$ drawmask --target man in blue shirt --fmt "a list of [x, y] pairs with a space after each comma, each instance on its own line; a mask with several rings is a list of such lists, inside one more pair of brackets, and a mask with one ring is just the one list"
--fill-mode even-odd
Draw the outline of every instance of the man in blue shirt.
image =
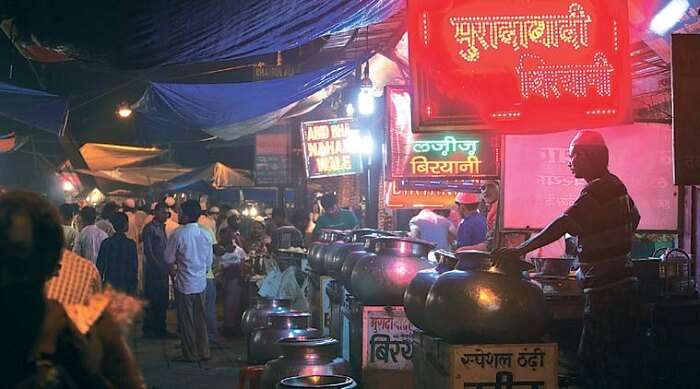
[[487, 223], [486, 219], [478, 210], [479, 196], [473, 193], [459, 193], [456, 197], [455, 202], [462, 218], [458, 229], [457, 240], [457, 249], [486, 250], [487, 228]]

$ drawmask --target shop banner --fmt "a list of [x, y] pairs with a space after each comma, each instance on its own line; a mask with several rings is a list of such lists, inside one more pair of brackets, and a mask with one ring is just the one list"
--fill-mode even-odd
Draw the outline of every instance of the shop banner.
[[315, 178], [357, 174], [362, 172], [362, 159], [359, 153], [354, 154], [350, 152], [349, 142], [353, 118], [340, 118], [336, 119], [301, 123], [302, 141], [308, 178]]
[[290, 137], [289, 131], [285, 130], [268, 131], [256, 134], [255, 175], [256, 186], [283, 186], [287, 185], [289, 181]]
[[580, 127], [599, 127], [631, 121], [631, 75], [629, 53], [629, 19], [626, 1], [594, 0], [468, 0], [438, 1], [408, 0], [409, 42], [413, 103], [414, 132], [441, 131], [459, 126], [469, 129], [493, 129], [505, 133], [542, 133]]
[[400, 209], [415, 208], [413, 209], [434, 208], [449, 208], [453, 207], [457, 192], [438, 190], [418, 190], [400, 189], [395, 181], [389, 181], [385, 183], [386, 192], [385, 195], [385, 204], [387, 208]]
[[362, 365], [364, 369], [401, 370], [412, 370], [412, 365], [411, 359], [413, 354], [412, 334], [416, 329], [406, 317], [403, 307], [363, 307], [363, 352]]
[[[575, 201], [586, 184], [584, 180], [575, 179], [567, 164], [569, 160], [568, 147], [576, 132], [571, 131], [561, 133], [541, 135], [508, 135], [505, 141], [505, 162], [503, 186], [504, 229], [542, 229], [563, 212]], [[637, 124], [597, 129], [605, 139], [610, 155], [609, 167], [611, 172], [619, 177], [626, 186], [641, 215], [639, 230], [672, 231], [678, 229], [678, 189], [673, 183], [672, 154], [672, 131], [670, 125], [664, 124], [636, 123]]]
[[406, 178], [417, 179], [445, 178], [449, 179], [466, 178], [476, 179], [483, 178], [494, 178], [499, 175], [500, 153], [500, 135], [481, 132], [454, 131], [428, 134], [417, 134], [412, 132], [410, 117], [411, 107], [411, 96], [405, 88], [397, 87], [386, 87], [387, 104], [389, 157], [387, 163], [388, 170], [387, 175], [390, 179]]

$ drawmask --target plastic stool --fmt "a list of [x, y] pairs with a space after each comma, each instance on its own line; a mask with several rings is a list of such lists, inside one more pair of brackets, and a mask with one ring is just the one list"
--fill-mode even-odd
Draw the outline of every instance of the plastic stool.
[[260, 384], [261, 376], [265, 365], [251, 365], [253, 366], [242, 367], [239, 374], [239, 384], [238, 388], [243, 389], [260, 389]]

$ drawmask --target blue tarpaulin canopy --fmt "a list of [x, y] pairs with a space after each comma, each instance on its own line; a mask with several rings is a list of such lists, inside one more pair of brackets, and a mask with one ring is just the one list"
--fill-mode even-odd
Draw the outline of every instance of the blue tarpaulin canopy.
[[160, 185], [163, 190], [172, 191], [183, 191], [188, 190], [206, 192], [228, 188], [239, 187], [249, 187], [254, 185], [254, 183], [251, 172], [246, 170], [231, 168], [219, 162], [192, 170], [191, 172], [180, 175]]
[[169, 65], [224, 61], [272, 53], [297, 47], [328, 34], [350, 30], [383, 21], [405, 7], [405, 0], [171, 0], [123, 1], [108, 7], [93, 0], [75, 0], [56, 4], [42, 0], [22, 0], [0, 5], [0, 15], [7, 15], [14, 25], [19, 43], [29, 45], [40, 45], [87, 63], [105, 63], [113, 67], [128, 69], [138, 69]]
[[68, 115], [68, 109], [66, 100], [62, 97], [51, 94], [41, 91], [17, 87], [10, 84], [0, 82], [0, 119], [4, 119], [22, 125], [58, 135], [61, 135], [65, 127]]
[[356, 67], [358, 61], [351, 61], [286, 78], [244, 83], [210, 84], [193, 84], [151, 83], [144, 95], [136, 105], [140, 127], [148, 133], [147, 137], [155, 139], [168, 139], [195, 130], [213, 133], [220, 133], [222, 128], [281, 109], [307, 97], [350, 74]]

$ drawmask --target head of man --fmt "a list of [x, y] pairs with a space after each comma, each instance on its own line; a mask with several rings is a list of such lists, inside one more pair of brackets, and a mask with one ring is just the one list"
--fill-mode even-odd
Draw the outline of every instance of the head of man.
[[590, 181], [599, 178], [607, 172], [609, 159], [609, 153], [603, 137], [600, 133], [593, 131], [579, 131], [570, 144], [569, 149], [569, 160], [568, 165], [575, 177]]
[[64, 203], [59, 207], [59, 211], [62, 223], [62, 224], [67, 225], [71, 224], [72, 221], [75, 214], [74, 207], [70, 204]]
[[80, 219], [83, 225], [85, 225], [85, 226], [94, 224], [96, 219], [97, 213], [94, 207], [88, 206], [81, 208], [79, 215], [80, 215]]
[[255, 218], [251, 223], [251, 236], [255, 238], [263, 237], [265, 230], [264, 220], [261, 218]]
[[153, 210], [154, 221], [155, 220], [160, 223], [165, 223], [170, 217], [170, 212], [167, 205], [163, 202], [158, 202], [155, 206]]
[[219, 243], [222, 245], [231, 245], [234, 240], [235, 233], [236, 231], [232, 228], [227, 226], [220, 231], [219, 236]]
[[493, 203], [499, 199], [499, 188], [497, 183], [493, 181], [488, 181], [481, 187], [481, 191], [484, 201], [488, 204]]
[[277, 226], [284, 225], [286, 222], [286, 213], [285, 209], [280, 207], [277, 207], [272, 210], [272, 215], [271, 213], [272, 220]]
[[226, 221], [227, 221], [227, 228], [231, 229], [233, 233], [238, 232], [239, 230], [239, 217], [234, 215], [235, 216], [229, 216]]
[[460, 214], [462, 218], [464, 218], [477, 211], [479, 200], [479, 196], [473, 193], [462, 192], [457, 195], [455, 199], [455, 202], [458, 208]]
[[196, 222], [199, 218], [201, 214], [201, 208], [199, 202], [191, 199], [184, 202], [181, 206], [181, 213], [177, 216], [179, 216], [179, 223], [183, 225]]
[[321, 206], [323, 207], [325, 213], [331, 216], [336, 216], [340, 210], [337, 204], [337, 200], [336, 196], [332, 193], [325, 193], [320, 199]]
[[18, 191], [10, 191], [0, 197], [0, 239], [3, 243], [3, 252], [0, 261], [0, 286], [4, 295], [9, 288], [17, 287], [24, 288], [43, 288], [43, 283], [56, 273], [63, 248], [63, 235], [58, 214], [55, 209], [45, 200], [35, 193]]
[[119, 210], [119, 207], [117, 203], [112, 201], [105, 204], [102, 210], [101, 215], [102, 219], [109, 220], [110, 220], [113, 215]]
[[213, 206], [209, 208], [208, 212], [207, 212], [209, 217], [215, 220], [219, 217], [220, 213], [220, 211], [219, 207]]
[[110, 221], [114, 228], [117, 233], [125, 233], [128, 231], [129, 223], [128, 217], [126, 213], [122, 212], [117, 212], [111, 217]]

